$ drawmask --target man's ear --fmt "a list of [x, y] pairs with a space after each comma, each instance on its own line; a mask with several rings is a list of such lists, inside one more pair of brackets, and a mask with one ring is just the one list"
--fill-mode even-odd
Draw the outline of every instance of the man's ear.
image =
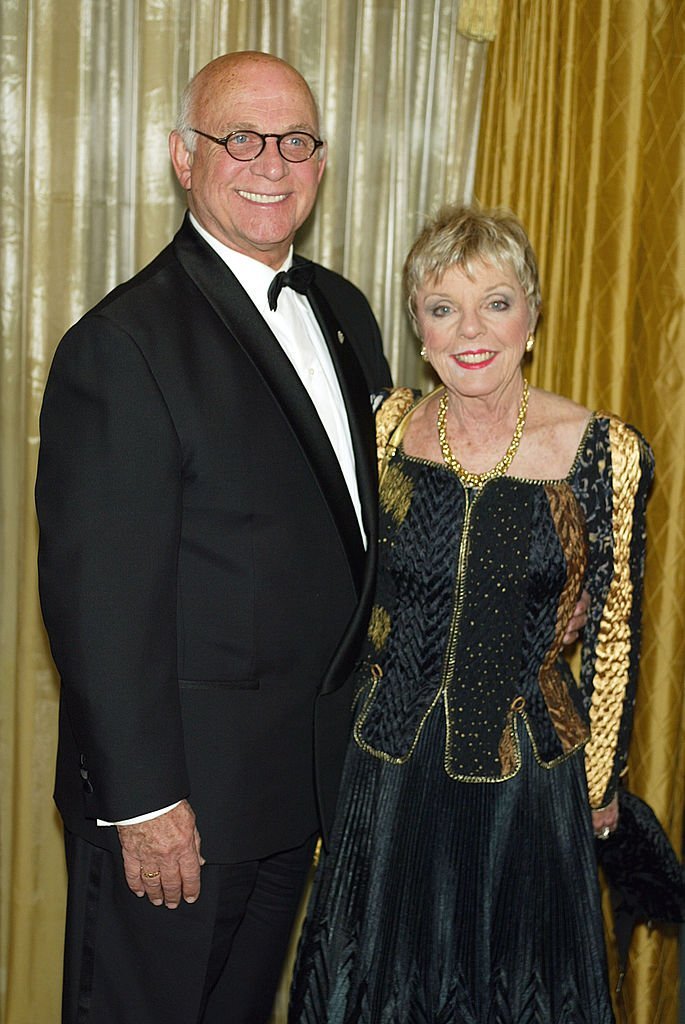
[[318, 157], [319, 161], [319, 167], [318, 171], [317, 184], [320, 183], [322, 177], [326, 166], [328, 152], [327, 149], [327, 142], [324, 142], [324, 146], [320, 148]]
[[178, 131], [174, 130], [170, 133], [169, 140], [169, 151], [173, 167], [178, 180], [183, 189], [187, 191], [191, 188], [191, 174], [193, 159], [193, 154], [187, 149], [182, 137]]

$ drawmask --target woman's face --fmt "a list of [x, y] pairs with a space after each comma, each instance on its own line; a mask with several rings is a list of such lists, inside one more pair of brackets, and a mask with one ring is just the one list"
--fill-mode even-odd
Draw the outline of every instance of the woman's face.
[[444, 384], [453, 392], [466, 396], [483, 396], [499, 394], [518, 377], [529, 331], [534, 328], [524, 292], [513, 269], [506, 264], [503, 270], [486, 262], [475, 265], [472, 279], [457, 267], [449, 268], [437, 284], [434, 280], [425, 281], [419, 289], [416, 298], [416, 314], [420, 335], [427, 352], [428, 359]]

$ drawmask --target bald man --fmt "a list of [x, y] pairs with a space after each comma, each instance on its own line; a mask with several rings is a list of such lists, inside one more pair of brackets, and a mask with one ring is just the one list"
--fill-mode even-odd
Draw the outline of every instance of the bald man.
[[318, 834], [327, 832], [336, 797], [351, 700], [347, 685], [370, 609], [376, 545], [376, 480], [370, 396], [391, 383], [377, 324], [363, 295], [345, 278], [293, 255], [293, 238], [314, 204], [327, 159], [314, 100], [306, 82], [291, 66], [266, 53], [244, 52], [221, 56], [202, 69], [187, 87], [169, 150], [176, 175], [187, 196], [188, 212], [178, 234], [148, 267], [107, 296], [66, 334], [56, 353], [44, 398], [37, 493], [41, 603], [61, 686], [56, 801], [64, 821], [69, 878], [63, 1016], [65, 1024], [257, 1024], [268, 1020], [294, 916]]

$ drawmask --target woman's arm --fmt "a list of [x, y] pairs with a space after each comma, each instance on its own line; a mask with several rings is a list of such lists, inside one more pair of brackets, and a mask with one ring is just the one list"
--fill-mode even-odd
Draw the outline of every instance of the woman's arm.
[[598, 457], [596, 478], [590, 479], [588, 489], [588, 533], [590, 545], [588, 584], [593, 601], [589, 624], [584, 635], [582, 677], [586, 692], [590, 698], [589, 711], [591, 734], [586, 750], [586, 769], [590, 802], [596, 831], [615, 827], [618, 815], [615, 798], [620, 776], [624, 773], [631, 728], [638, 668], [646, 525], [645, 519], [646, 501], [653, 474], [653, 456], [648, 444], [637, 431], [613, 417], [608, 417], [607, 457]]

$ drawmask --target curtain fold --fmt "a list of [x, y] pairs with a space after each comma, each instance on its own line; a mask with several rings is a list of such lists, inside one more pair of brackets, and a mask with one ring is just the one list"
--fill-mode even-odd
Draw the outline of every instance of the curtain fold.
[[[415, 384], [423, 371], [400, 298], [400, 263], [424, 217], [445, 199], [467, 197], [472, 186], [487, 43], [467, 40], [457, 32], [458, 1], [442, 0], [177, 0], [2, 0], [0, 7], [0, 225], [0, 321], [3, 327], [0, 397], [0, 1017], [9, 1024], [42, 1024], [58, 1020], [65, 882], [60, 828], [51, 800], [58, 690], [40, 618], [35, 571], [37, 535], [33, 505], [40, 400], [52, 353], [65, 329], [112, 287], [140, 268], [168, 241], [181, 220], [185, 200], [172, 175], [166, 141], [184, 84], [198, 68], [223, 51], [248, 48], [268, 50], [292, 62], [309, 79], [319, 98], [331, 156], [315, 213], [301, 235], [299, 250], [348, 275], [368, 294], [380, 321], [396, 380]], [[283, 1020], [284, 988], [275, 1020]]]
[[[654, 447], [658, 469], [648, 512], [648, 544], [640, 679], [629, 765], [629, 786], [650, 803], [679, 850], [683, 831], [685, 704], [685, 532], [681, 510], [685, 501], [685, 187], [685, 6], [678, 0], [512, 0], [501, 8], [496, 41], [489, 55], [475, 192], [482, 203], [512, 207], [527, 227], [539, 257], [543, 291], [543, 318], [530, 371], [531, 381], [593, 407], [612, 410], [641, 428]], [[677, 938], [641, 927], [635, 933], [624, 991], [625, 1010], [630, 1024], [676, 1024], [678, 1009]]]

